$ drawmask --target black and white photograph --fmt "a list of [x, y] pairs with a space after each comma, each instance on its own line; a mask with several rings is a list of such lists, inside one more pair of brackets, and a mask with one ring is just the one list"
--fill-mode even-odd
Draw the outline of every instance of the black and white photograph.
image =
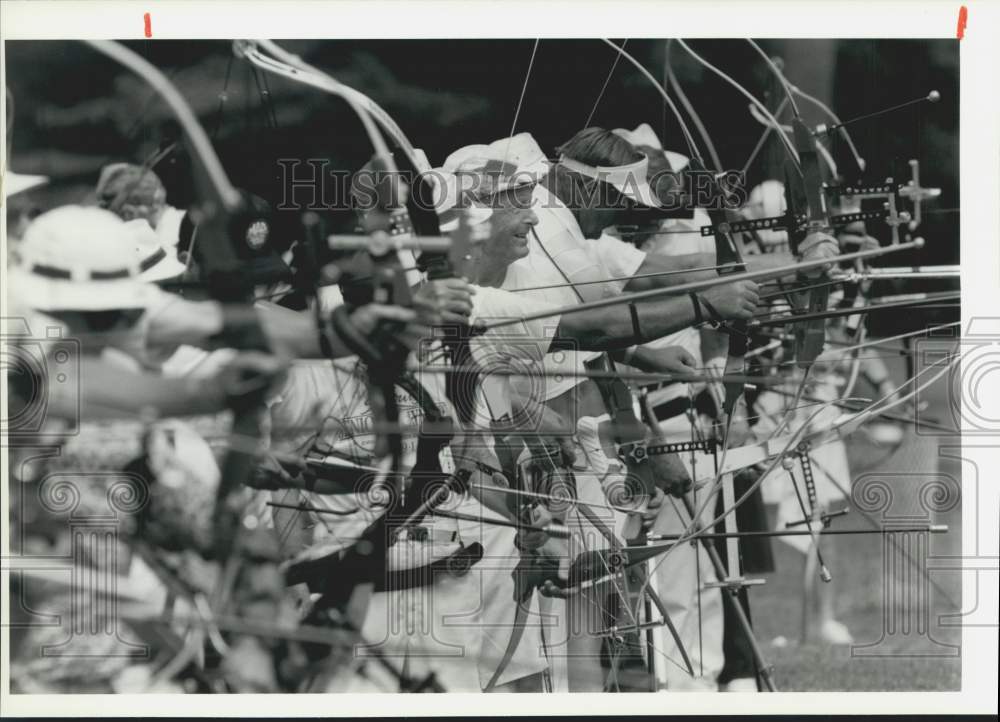
[[906, 712], [996, 712], [1000, 493], [991, 471], [1000, 460], [998, 337], [1000, 144], [995, 8], [983, 3], [758, 4], [636, 3], [155, 3], [9, 2], [3, 7], [3, 404], [2, 697], [5, 714], [440, 715]]

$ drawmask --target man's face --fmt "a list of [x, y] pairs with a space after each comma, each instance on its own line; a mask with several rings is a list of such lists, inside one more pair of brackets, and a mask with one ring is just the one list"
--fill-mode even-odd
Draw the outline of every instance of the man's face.
[[596, 239], [600, 237], [605, 229], [619, 224], [623, 217], [622, 211], [606, 208], [596, 207], [594, 208], [582, 208], [576, 213], [578, 222], [584, 237], [588, 239]]
[[529, 249], [527, 236], [539, 220], [533, 209], [532, 186], [522, 186], [501, 194], [494, 199], [491, 220], [491, 232], [489, 238], [482, 245], [482, 262], [491, 268], [506, 267], [519, 259], [528, 255]]
[[579, 225], [585, 239], [598, 239], [607, 228], [618, 225], [628, 220], [632, 203], [621, 195], [614, 187], [606, 183], [587, 180], [578, 190], [579, 196], [577, 202], [570, 206]]

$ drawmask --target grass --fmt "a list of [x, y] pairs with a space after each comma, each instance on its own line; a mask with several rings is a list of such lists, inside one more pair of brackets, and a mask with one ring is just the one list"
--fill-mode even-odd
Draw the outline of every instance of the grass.
[[[960, 612], [960, 574], [954, 571], [932, 573], [925, 635], [912, 626], [908, 632], [883, 636], [883, 620], [886, 615], [901, 621], [904, 611], [914, 611], [915, 604], [886, 604], [882, 598], [889, 581], [894, 588], [916, 593], [922, 574], [912, 565], [886, 566], [882, 535], [827, 536], [823, 542], [835, 589], [837, 618], [848, 626], [858, 646], [880, 641], [876, 651], [882, 656], [867, 658], [857, 646], [831, 646], [815, 641], [799, 643], [802, 609], [802, 555], [776, 539], [774, 543], [776, 572], [766, 575], [767, 584], [750, 589], [754, 626], [766, 658], [773, 664], [776, 683], [781, 691], [945, 691], [961, 689], [960, 628], [941, 626], [938, 615]], [[910, 428], [902, 444], [892, 452], [875, 446], [863, 431], [848, 439], [848, 453], [855, 482], [864, 474], [875, 474], [890, 487], [894, 499], [887, 513], [924, 514], [917, 500], [919, 487], [937, 472], [961, 480], [958, 462], [938, 456], [941, 444], [956, 444], [956, 437], [919, 434]], [[929, 556], [961, 554], [961, 504], [934, 517], [931, 523], [948, 524], [949, 533], [929, 536]], [[854, 502], [850, 515], [833, 520], [833, 528], [872, 528], [871, 522], [863, 518]], [[929, 410], [940, 418], [945, 416], [945, 385], [941, 382], [928, 391]], [[781, 636], [788, 640], [785, 646], [773, 644]]]

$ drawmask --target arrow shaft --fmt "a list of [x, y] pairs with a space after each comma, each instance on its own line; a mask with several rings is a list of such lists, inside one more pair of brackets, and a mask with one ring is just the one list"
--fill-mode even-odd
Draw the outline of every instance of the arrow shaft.
[[[857, 309], [852, 308], [836, 309], [813, 313], [783, 315], [777, 318], [756, 319], [750, 322], [752, 326], [759, 327], [782, 325], [805, 322], [816, 320], [871, 313], [872, 312], [932, 303], [939, 301], [959, 301], [961, 296], [960, 292], [947, 292], [939, 294], [928, 294], [921, 298], [914, 298], [910, 297], [885, 303], [871, 305]], [[943, 307], [958, 307], [958, 304], [944, 304]]]
[[[812, 531], [804, 530], [749, 531], [730, 533], [706, 533], [698, 532], [694, 536], [704, 539], [720, 539], [743, 538], [797, 536], [810, 536], [814, 534], [827, 535], [885, 534], [904, 533], [948, 533], [948, 525], [919, 525], [907, 527], [871, 529], [824, 529]], [[648, 538], [652, 541], [674, 541], [681, 538], [688, 539], [693, 535], [673, 534], [651, 534]]]
[[750, 280], [755, 281], [792, 275], [800, 271], [824, 267], [835, 264], [877, 257], [900, 251], [916, 249], [923, 246], [923, 239], [916, 240], [868, 250], [845, 254], [828, 258], [791, 264], [776, 268], [729, 274], [715, 278], [681, 284], [664, 288], [660, 288], [556, 308], [548, 311], [517, 317], [484, 325], [484, 331], [519, 324], [530, 321], [589, 311], [621, 304], [667, 296], [679, 296], [702, 291], [721, 285]]
[[[700, 272], [725, 270], [733, 264], [722, 264], [691, 268], [686, 268], [638, 274], [630, 276], [616, 277], [586, 281], [578, 281], [570, 283], [561, 283], [539, 286], [510, 289], [510, 292], [517, 293], [567, 287], [575, 287], [587, 285], [621, 282], [627, 282], [632, 280], [677, 275]], [[659, 235], [672, 232], [656, 232], [649, 235]], [[687, 234], [692, 231], [682, 231]]]

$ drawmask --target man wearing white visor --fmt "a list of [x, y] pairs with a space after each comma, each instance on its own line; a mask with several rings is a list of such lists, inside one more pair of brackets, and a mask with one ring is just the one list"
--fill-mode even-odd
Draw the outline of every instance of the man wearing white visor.
[[[432, 550], [435, 538], [454, 534], [466, 544], [478, 540], [485, 548], [490, 565], [472, 569], [464, 580], [441, 576], [426, 591], [385, 592], [374, 596], [363, 628], [367, 636], [382, 640], [385, 650], [408, 657], [411, 671], [433, 671], [450, 691], [519, 689], [527, 692], [544, 689], [539, 674], [547, 666], [537, 608], [512, 655], [504, 654], [514, 625], [513, 582], [511, 571], [519, 560], [514, 532], [506, 528], [433, 517], [434, 534], [423, 540], [407, 540], [403, 545], [418, 554], [445, 552], [447, 545]], [[457, 230], [461, 214], [474, 231], [490, 228], [471, 248], [467, 274], [476, 287], [459, 278], [423, 282], [413, 289], [415, 297], [442, 299], [441, 320], [469, 322], [520, 318], [549, 307], [530, 298], [494, 287], [496, 278], [521, 254], [523, 235], [535, 222], [531, 209], [507, 213], [480, 203], [461, 208], [454, 175], [434, 170], [435, 206], [443, 231]], [[371, 442], [370, 433], [343, 433], [348, 418], [352, 429], [370, 428], [362, 420], [371, 414], [353, 359], [344, 359], [334, 365], [296, 361], [271, 407], [272, 443], [286, 453], [303, 453], [334, 447], [347, 454], [362, 454]], [[538, 320], [486, 331], [470, 341], [474, 359], [494, 366], [501, 357], [505, 368], [535, 365], [550, 347], [578, 345], [596, 349], [627, 345], [631, 340], [632, 321], [626, 308], [616, 307], [584, 314]], [[288, 550], [300, 561], [321, 558], [346, 545], [372, 519], [349, 511], [358, 508], [357, 500], [309, 492], [302, 498], [285, 499], [281, 502], [327, 508], [342, 515], [309, 514], [312, 530], [305, 548]], [[479, 429], [491, 432], [490, 421], [512, 416], [511, 397], [503, 388], [508, 378], [486, 374], [481, 387], [473, 390], [481, 404], [474, 422]], [[475, 488], [474, 493], [490, 510], [471, 499], [462, 500], [463, 512], [473, 517], [497, 515], [509, 519], [506, 496]], [[639, 307], [649, 320], [650, 333], [665, 333], [668, 315], [657, 310], [664, 301], [649, 301]], [[391, 619], [405, 620], [429, 613], [430, 636], [388, 633], [386, 629], [413, 630], [411, 623], [386, 623]], [[419, 374], [436, 403], [448, 408], [439, 374]], [[475, 652], [479, 663], [471, 665], [439, 648], [442, 639]], [[552, 520], [542, 509], [533, 521], [537, 524]], [[466, 620], [462, 627], [445, 623], [447, 616]], [[314, 429], [316, 416], [326, 420], [318, 434]], [[340, 682], [330, 681], [324, 688], [339, 688]], [[569, 556], [560, 554], [565, 570]], [[477, 483], [490, 481], [477, 474]]]
[[[709, 277], [710, 273], [698, 272], [653, 278], [629, 278], [651, 272], [711, 265], [701, 253], [669, 260], [648, 257], [634, 246], [602, 233], [629, 212], [628, 204], [642, 204], [642, 198], [659, 207], [645, 176], [646, 161], [623, 140], [601, 129], [588, 129], [562, 147], [563, 154], [558, 164], [550, 164], [530, 134], [523, 133], [485, 145], [467, 146], [449, 155], [442, 169], [457, 174], [461, 193], [489, 197], [510, 189], [509, 209], [522, 217], [511, 236], [511, 251], [518, 259], [504, 270], [499, 288], [514, 290], [536, 300], [561, 306], [615, 295]], [[735, 318], [744, 312], [751, 313], [756, 299], [756, 286], [751, 281], [717, 287], [705, 296], [726, 318]], [[546, 372], [567, 371], [565, 379], [547, 384], [545, 399], [553, 399], [580, 383], [570, 372], [582, 370], [582, 363], [595, 355], [569, 352], [546, 358]], [[630, 359], [634, 365], [654, 372], [691, 370], [675, 356], [640, 351]], [[618, 186], [610, 186], [628, 198], [625, 204], [583, 203], [595, 199], [594, 177], [569, 170], [569, 166], [600, 176], [609, 173]], [[692, 303], [686, 299], [672, 299], [679, 328], [694, 322]], [[608, 158], [608, 163], [589, 164], [569, 156], [586, 147], [598, 147], [597, 159]], [[617, 140], [616, 154], [605, 153], [592, 138], [598, 134]], [[529, 209], [534, 223], [525, 222]], [[609, 161], [622, 159], [618, 166]], [[692, 320], [681, 322], [690, 314]]]
[[[459, 175], [461, 188], [469, 194], [494, 203], [494, 218], [509, 226], [508, 264], [489, 269], [490, 278], [481, 281], [513, 292], [536, 303], [564, 306], [620, 293], [631, 275], [643, 269], [645, 254], [615, 238], [600, 237], [603, 229], [619, 222], [622, 216], [644, 200], [654, 207], [657, 203], [646, 180], [644, 160], [619, 138], [618, 146], [627, 150], [627, 158], [585, 158], [589, 163], [565, 157], [573, 167], [589, 172], [585, 176], [559, 164], [550, 164], [529, 134], [524, 133], [486, 145], [466, 147], [450, 155], [443, 166]], [[578, 422], [586, 416], [595, 419], [606, 412], [595, 386], [583, 378], [584, 362], [600, 355], [580, 345], [545, 355], [543, 389], [518, 387], [519, 396], [545, 402], [563, 424], [554, 432], [570, 438], [576, 434]], [[593, 631], [593, 620], [586, 619], [588, 610], [578, 609], [583, 629], [569, 641], [568, 689], [581, 691], [601, 689], [604, 681], [599, 662], [601, 639], [588, 631]], [[652, 338], [695, 322], [694, 309], [690, 299], [662, 299], [657, 317], [665, 325], [645, 328], [652, 316], [633, 315], [631, 338]], [[590, 459], [581, 447], [576, 467], [579, 498], [597, 504], [605, 503], [599, 479], [607, 466], [607, 459]], [[712, 304], [721, 303], [730, 317], [752, 313], [756, 299], [754, 284], [736, 285], [710, 290]], [[661, 353], [648, 370], [690, 371], [685, 354]], [[596, 184], [609, 175], [612, 179], [604, 199], [594, 200]], [[593, 527], [580, 530], [588, 537], [594, 537]], [[585, 135], [577, 144], [586, 146], [591, 135]], [[616, 309], [629, 314], [625, 304]], [[590, 600], [579, 600], [585, 607]]]

